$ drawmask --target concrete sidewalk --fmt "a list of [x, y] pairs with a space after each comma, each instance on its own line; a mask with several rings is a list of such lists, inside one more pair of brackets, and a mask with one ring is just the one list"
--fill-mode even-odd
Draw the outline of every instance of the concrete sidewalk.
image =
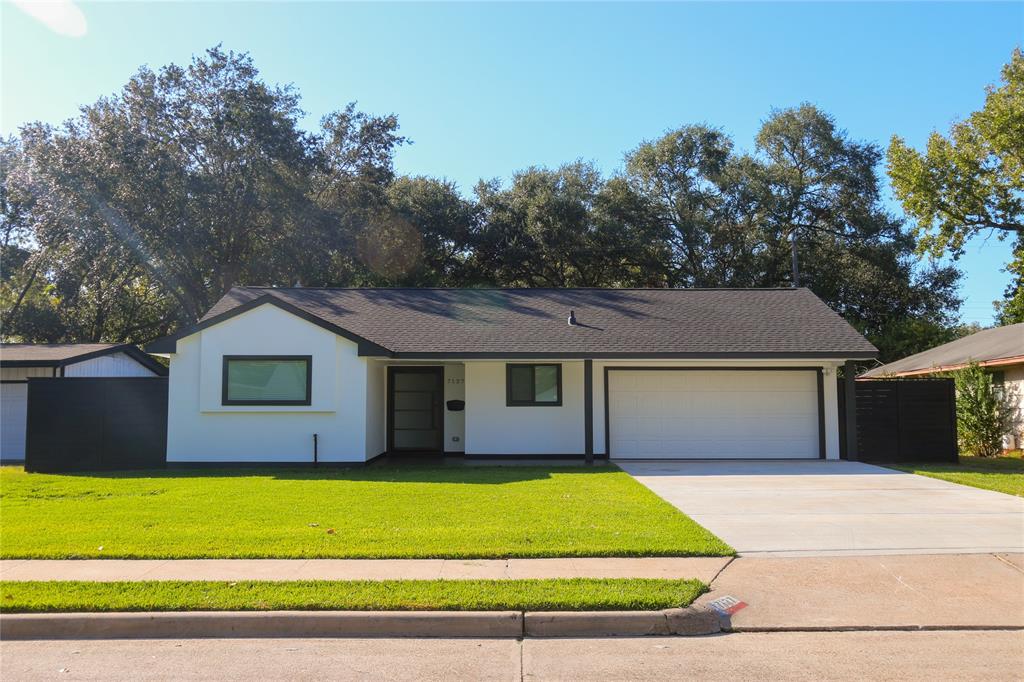
[[738, 631], [903, 628], [1024, 628], [1024, 555], [965, 555], [933, 555], [790, 558], [738, 558], [729, 565], [712, 585], [712, 591], [699, 599], [696, 605], [707, 605], [727, 595], [747, 605], [724, 620], [723, 628]]
[[574, 578], [697, 578], [709, 584], [730, 561], [730, 557], [694, 558], [574, 558], [483, 560], [430, 559], [424, 560], [278, 560], [274, 559], [250, 560], [4, 560], [0, 561], [0, 581], [76, 580], [104, 582], [120, 581], [195, 580], [226, 581], [249, 580], [279, 581], [306, 580], [495, 579]]

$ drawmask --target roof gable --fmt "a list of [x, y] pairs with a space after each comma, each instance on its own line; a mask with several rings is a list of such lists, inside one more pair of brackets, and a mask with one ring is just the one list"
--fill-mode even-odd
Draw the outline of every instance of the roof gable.
[[[268, 294], [241, 301], [236, 305], [226, 308], [223, 312], [215, 313], [217, 306], [212, 309], [196, 324], [177, 333], [154, 341], [146, 347], [147, 352], [160, 353], [176, 353], [176, 341], [223, 322], [262, 305], [271, 305], [313, 324], [352, 341], [357, 344], [359, 355], [373, 355], [386, 356], [391, 355], [390, 351], [328, 321], [300, 307]], [[235, 288], [220, 301], [222, 301], [239, 288]]]

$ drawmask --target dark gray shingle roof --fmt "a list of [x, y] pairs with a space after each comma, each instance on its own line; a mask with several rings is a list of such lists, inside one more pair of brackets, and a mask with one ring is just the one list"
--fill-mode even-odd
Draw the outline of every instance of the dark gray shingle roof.
[[84, 344], [8, 344], [0, 344], [0, 360], [5, 361], [52, 363], [57, 363], [80, 356], [113, 349], [124, 344], [106, 344], [102, 343]]
[[[579, 354], [634, 355], [655, 354], [808, 356], [846, 358], [874, 357], [876, 349], [808, 289], [336, 289], [237, 287], [228, 292], [202, 319], [209, 320], [263, 296], [270, 296], [397, 354]], [[575, 311], [580, 326], [569, 326], [566, 321], [571, 309]]]
[[894, 376], [903, 373], [919, 373], [923, 370], [942, 368], [951, 369], [974, 362], [984, 363], [1020, 357], [1024, 363], [1024, 323], [987, 329], [891, 363], [879, 367], [864, 373], [862, 377]]

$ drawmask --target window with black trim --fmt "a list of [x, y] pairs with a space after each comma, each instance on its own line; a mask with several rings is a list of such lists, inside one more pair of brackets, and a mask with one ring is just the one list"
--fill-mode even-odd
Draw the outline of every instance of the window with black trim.
[[1002, 370], [991, 371], [993, 394], [997, 397], [1001, 399], [1005, 397], [1005, 372]]
[[283, 356], [256, 355], [227, 355], [223, 357], [222, 405], [279, 406], [302, 406], [311, 404], [312, 356], [307, 355]]
[[562, 364], [506, 364], [507, 406], [560, 406], [562, 402]]

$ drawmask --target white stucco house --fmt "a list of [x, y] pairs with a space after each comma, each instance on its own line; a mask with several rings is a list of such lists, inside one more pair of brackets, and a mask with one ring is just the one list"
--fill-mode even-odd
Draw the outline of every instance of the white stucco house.
[[120, 377], [150, 377], [166, 375], [166, 368], [154, 359], [131, 344], [94, 343], [90, 344], [0, 344], [0, 462], [20, 462], [25, 459], [26, 439], [26, 424], [28, 412], [28, 380], [34, 378]]
[[840, 458], [836, 371], [843, 363], [875, 357], [877, 350], [808, 289], [333, 289], [235, 287], [198, 323], [145, 349], [170, 356], [167, 463], [242, 463], [366, 462], [386, 453], [458, 454], [470, 457], [755, 458]]

